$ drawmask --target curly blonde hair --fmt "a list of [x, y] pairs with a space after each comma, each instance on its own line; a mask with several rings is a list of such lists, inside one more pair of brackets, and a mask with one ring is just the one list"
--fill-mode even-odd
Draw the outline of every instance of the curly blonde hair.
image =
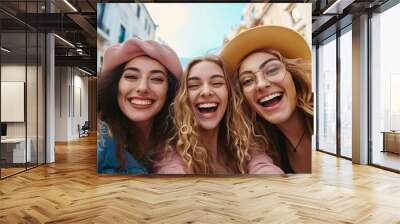
[[181, 85], [179, 89], [174, 103], [172, 107], [173, 120], [177, 131], [176, 135], [170, 139], [167, 150], [175, 149], [189, 169], [192, 169], [194, 173], [201, 174], [209, 174], [215, 172], [211, 162], [211, 157], [207, 149], [199, 144], [198, 125], [192, 111], [188, 97], [188, 91], [187, 80], [192, 67], [197, 64], [205, 61], [214, 63], [222, 68], [225, 76], [228, 93], [228, 102], [227, 109], [224, 116], [219, 125], [218, 144], [218, 152], [220, 157], [223, 158], [224, 164], [232, 173], [247, 173], [247, 161], [250, 160], [250, 149], [255, 144], [250, 144], [251, 140], [251, 131], [249, 123], [241, 108], [241, 102], [232, 89], [226, 75], [226, 71], [220, 58], [214, 54], [194, 59], [189, 63], [185, 72], [181, 80]]
[[263, 140], [261, 144], [266, 149], [266, 153], [271, 156], [276, 164], [282, 165], [282, 160], [278, 153], [278, 146], [283, 145], [285, 136], [281, 132], [278, 127], [266, 121], [258, 115], [251, 108], [243, 95], [242, 88], [239, 81], [239, 70], [244, 59], [251, 54], [259, 52], [264, 52], [274, 56], [284, 63], [287, 70], [292, 76], [294, 84], [296, 89], [297, 107], [298, 108], [302, 119], [306, 128], [306, 132], [310, 137], [313, 132], [313, 97], [311, 79], [311, 66], [310, 61], [302, 58], [292, 59], [283, 57], [279, 51], [272, 49], [260, 49], [252, 52], [242, 59], [242, 62], [237, 66], [233, 75], [230, 80], [233, 84], [235, 92], [238, 96], [240, 100], [244, 102], [243, 110], [249, 120], [250, 118], [251, 129], [255, 130], [257, 136], [261, 135]]

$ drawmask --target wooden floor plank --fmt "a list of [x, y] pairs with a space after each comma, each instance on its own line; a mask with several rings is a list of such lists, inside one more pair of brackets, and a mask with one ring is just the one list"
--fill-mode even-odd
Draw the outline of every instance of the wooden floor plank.
[[369, 166], [356, 165], [347, 160], [338, 158], [319, 152], [313, 152], [313, 173], [309, 175], [217, 177], [208, 178], [204, 177], [141, 177], [121, 175], [97, 175], [96, 170], [96, 137], [88, 137], [80, 140], [56, 145], [56, 163], [42, 166], [0, 181], [0, 223], [152, 223], [400, 223], [400, 175]]

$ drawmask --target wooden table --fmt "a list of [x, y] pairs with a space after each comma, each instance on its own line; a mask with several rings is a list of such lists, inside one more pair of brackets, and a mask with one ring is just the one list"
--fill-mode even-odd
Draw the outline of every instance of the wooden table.
[[[32, 142], [30, 138], [24, 139], [26, 138], [7, 138], [5, 139], [1, 139], [2, 150], [1, 159], [5, 160], [6, 163], [20, 163], [31, 162], [31, 148]], [[25, 141], [29, 142], [28, 143], [27, 145]]]
[[380, 132], [383, 133], [383, 148], [382, 152], [390, 152], [398, 154], [400, 154], [400, 131], [384, 131]]

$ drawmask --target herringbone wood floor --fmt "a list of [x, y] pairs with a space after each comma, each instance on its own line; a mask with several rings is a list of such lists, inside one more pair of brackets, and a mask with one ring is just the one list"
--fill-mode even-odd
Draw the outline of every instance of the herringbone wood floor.
[[0, 223], [178, 223], [374, 223], [400, 223], [400, 175], [368, 166], [352, 165], [351, 162], [318, 152], [313, 153], [313, 175], [308, 175], [249, 177], [187, 177], [183, 178], [173, 177], [144, 177], [96, 175], [96, 158], [95, 137], [67, 144], [58, 144], [56, 148], [56, 163], [40, 167], [7, 179], [0, 181]]

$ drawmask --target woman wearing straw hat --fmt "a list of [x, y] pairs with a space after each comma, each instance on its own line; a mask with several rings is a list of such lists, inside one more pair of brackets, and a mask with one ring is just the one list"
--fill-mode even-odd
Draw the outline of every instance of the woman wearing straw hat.
[[311, 173], [311, 138], [313, 131], [313, 96], [311, 86], [311, 68], [310, 64], [311, 52], [307, 43], [296, 31], [280, 26], [260, 26], [242, 32], [225, 45], [221, 52], [221, 56], [231, 74], [230, 79], [233, 84], [238, 95], [243, 99], [246, 115], [251, 119], [257, 134], [264, 136], [265, 147], [269, 153], [286, 173]]
[[162, 174], [242, 174], [246, 173], [255, 174], [282, 174], [283, 172], [280, 168], [274, 165], [272, 159], [266, 155], [263, 149], [257, 148], [255, 144], [250, 144], [251, 130], [234, 93], [227, 79], [223, 64], [219, 57], [211, 55], [194, 59], [190, 62], [181, 80], [181, 85], [174, 103], [173, 116], [176, 127], [177, 133], [167, 147], [165, 153], [161, 154], [159, 162], [155, 162], [156, 172]]
[[169, 117], [169, 107], [175, 96], [177, 87], [177, 81], [182, 73], [181, 65], [175, 52], [167, 46], [151, 40], [140, 40], [136, 38], [132, 38], [121, 44], [114, 45], [107, 49], [104, 55], [104, 62], [98, 86], [99, 125], [98, 148], [98, 173], [119, 173], [142, 174], [151, 172], [151, 158], [155, 151], [164, 145], [166, 139], [172, 136], [174, 129]]

